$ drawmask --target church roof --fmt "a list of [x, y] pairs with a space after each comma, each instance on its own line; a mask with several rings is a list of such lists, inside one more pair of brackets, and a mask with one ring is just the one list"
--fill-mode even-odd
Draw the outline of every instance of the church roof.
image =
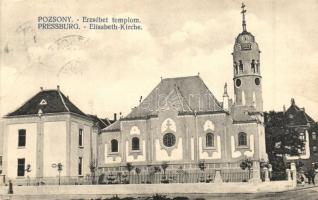
[[38, 114], [38, 113], [40, 109], [43, 114], [48, 113], [72, 113], [77, 114], [84, 117], [89, 117], [84, 113], [76, 106], [58, 89], [56, 90], [42, 90], [39, 92], [37, 94], [27, 101], [20, 107], [14, 111], [6, 115], [6, 117], [20, 116], [27, 115], [33, 115]]
[[167, 78], [162, 80], [143, 101], [128, 114], [124, 119], [141, 118], [157, 115], [160, 110], [174, 109], [180, 113], [197, 112], [223, 111], [221, 104], [217, 100], [212, 93], [207, 87], [203, 81], [199, 76], [189, 76], [187, 77]]

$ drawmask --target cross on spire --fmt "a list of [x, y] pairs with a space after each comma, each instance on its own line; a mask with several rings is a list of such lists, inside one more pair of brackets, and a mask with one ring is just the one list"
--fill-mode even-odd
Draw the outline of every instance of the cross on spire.
[[241, 8], [242, 8], [242, 12], [241, 10], [243, 21], [242, 19], [243, 32], [246, 31], [246, 25], [245, 14], [247, 10], [245, 9], [245, 5], [243, 2]]

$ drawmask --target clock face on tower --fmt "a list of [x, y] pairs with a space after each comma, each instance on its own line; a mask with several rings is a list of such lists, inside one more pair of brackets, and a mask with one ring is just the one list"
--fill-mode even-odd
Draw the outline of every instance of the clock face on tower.
[[251, 37], [250, 35], [242, 35], [240, 38], [241, 42], [246, 42], [250, 41]]

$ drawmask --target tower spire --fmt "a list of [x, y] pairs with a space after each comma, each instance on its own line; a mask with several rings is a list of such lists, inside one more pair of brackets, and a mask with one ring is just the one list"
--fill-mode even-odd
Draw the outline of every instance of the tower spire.
[[242, 12], [242, 20], [243, 32], [246, 31], [246, 25], [245, 14], [247, 10], [245, 9], [245, 5], [243, 2], [241, 7], [242, 9], [241, 14]]

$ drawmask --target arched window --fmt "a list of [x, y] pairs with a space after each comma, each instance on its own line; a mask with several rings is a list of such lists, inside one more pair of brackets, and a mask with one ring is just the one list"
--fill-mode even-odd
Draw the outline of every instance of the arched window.
[[133, 137], [132, 140], [132, 150], [139, 150], [140, 148], [139, 142], [139, 138], [137, 137]]
[[242, 132], [240, 132], [238, 136], [238, 145], [241, 146], [247, 146], [247, 137], [246, 133]]
[[317, 153], [317, 146], [313, 146], [313, 153]]
[[252, 72], [255, 73], [256, 71], [256, 67], [255, 60], [252, 60], [251, 67]]
[[111, 140], [111, 152], [118, 152], [118, 141], [116, 139], [112, 139], [114, 140]]
[[317, 138], [316, 132], [312, 132], [312, 140], [316, 140]]
[[240, 72], [243, 72], [243, 64], [241, 60], [239, 62], [239, 68]]
[[206, 147], [214, 147], [214, 134], [212, 133], [207, 133], [206, 136]]

